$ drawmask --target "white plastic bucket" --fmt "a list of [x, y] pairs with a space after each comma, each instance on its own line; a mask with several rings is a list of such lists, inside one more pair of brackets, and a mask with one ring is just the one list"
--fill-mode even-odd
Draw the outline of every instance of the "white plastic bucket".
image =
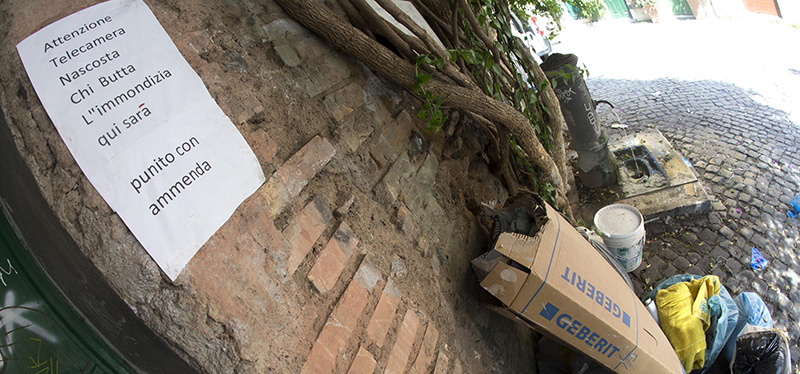
[[612, 204], [601, 209], [594, 215], [594, 224], [600, 232], [604, 242], [609, 250], [625, 268], [629, 272], [633, 271], [641, 264], [643, 247], [645, 240], [644, 220], [640, 212], [634, 207], [624, 204]]

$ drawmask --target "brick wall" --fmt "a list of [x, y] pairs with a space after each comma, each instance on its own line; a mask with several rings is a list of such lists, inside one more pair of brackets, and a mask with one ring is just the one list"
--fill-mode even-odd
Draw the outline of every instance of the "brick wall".
[[171, 37], [255, 152], [268, 178], [266, 183], [240, 206], [229, 221], [203, 246], [174, 284], [165, 277], [115, 213], [111, 211], [78, 168], [40, 105], [14, 50], [15, 43], [50, 22], [79, 9], [72, 5], [51, 6], [50, 2], [9, 0], [0, 4], [0, 14], [9, 21], [1, 27], [0, 103], [17, 147], [56, 216], [86, 256], [137, 317], [201, 372], [216, 373], [404, 373], [450, 373], [531, 370], [529, 337], [476, 304], [468, 260], [480, 250], [483, 240], [456, 187], [468, 178], [484, 181], [490, 188], [480, 190], [486, 200], [505, 199], [504, 191], [479, 158], [481, 143], [463, 129], [431, 133], [416, 119], [414, 99], [376, 76], [359, 63], [335, 51], [287, 16], [271, 0], [260, 3], [213, 1], [147, 1]]

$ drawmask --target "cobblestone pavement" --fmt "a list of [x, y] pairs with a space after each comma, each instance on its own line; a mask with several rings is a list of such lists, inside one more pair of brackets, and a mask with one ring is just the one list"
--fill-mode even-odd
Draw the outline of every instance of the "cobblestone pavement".
[[[648, 237], [643, 264], [635, 273], [639, 294], [672, 275], [683, 273], [717, 275], [733, 294], [749, 290], [758, 293], [770, 307], [776, 325], [788, 330], [793, 346], [793, 359], [800, 357], [798, 346], [800, 335], [800, 259], [797, 254], [797, 245], [800, 238], [800, 220], [787, 217], [788, 202], [800, 188], [798, 144], [800, 132], [784, 113], [753, 101], [747, 91], [730, 84], [711, 81], [688, 82], [672, 79], [637, 81], [610, 79], [595, 79], [588, 82], [595, 98], [606, 98], [617, 104], [623, 113], [623, 121], [633, 129], [649, 124], [655, 124], [684, 156], [692, 162], [705, 186], [716, 197], [711, 211], [649, 223], [646, 227]], [[765, 270], [756, 272], [750, 269], [750, 247], [757, 247], [770, 263]]]
[[[600, 122], [606, 125], [620, 121], [630, 126], [628, 132], [654, 124], [694, 166], [706, 188], [715, 197], [712, 210], [687, 216], [673, 217], [649, 223], [646, 228], [648, 238], [642, 266], [632, 273], [638, 293], [642, 294], [671, 275], [682, 273], [717, 275], [733, 295], [751, 290], [760, 295], [770, 308], [776, 326], [787, 330], [792, 348], [792, 360], [796, 373], [800, 356], [800, 262], [797, 246], [800, 239], [800, 219], [791, 219], [786, 213], [790, 199], [800, 190], [800, 126], [789, 105], [800, 88], [774, 84], [759, 87], [728, 79], [698, 79], [696, 69], [681, 78], [681, 71], [664, 71], [665, 78], [626, 79], [594, 70], [587, 83], [594, 99], [607, 99], [617, 105], [619, 119], [608, 109], [599, 109]], [[751, 247], [757, 247], [769, 262], [765, 270], [755, 271], [750, 268]], [[753, 69], [739, 72], [750, 81], [775, 79], [767, 69]], [[711, 48], [706, 54], [692, 56], [700, 65], [724, 64]], [[781, 103], [771, 106], [769, 98], [783, 98]], [[796, 30], [787, 29], [792, 36], [796, 36]], [[786, 69], [772, 74], [785, 74]]]

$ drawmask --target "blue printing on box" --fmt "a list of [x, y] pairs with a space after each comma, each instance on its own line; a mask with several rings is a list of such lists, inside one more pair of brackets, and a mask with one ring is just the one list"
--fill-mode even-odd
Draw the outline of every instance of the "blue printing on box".
[[[527, 309], [547, 282], [550, 272], [555, 252], [559, 240], [561, 228], [561, 220], [556, 216], [557, 230], [555, 241], [551, 253], [546, 273], [542, 283], [535, 292], [520, 314], [524, 314]], [[614, 368], [615, 372], [619, 365], [624, 365], [627, 370], [628, 368], [628, 364], [632, 364], [639, 355], [633, 355], [634, 351], [638, 348], [638, 329], [638, 311], [634, 307], [636, 320], [636, 341], [635, 345], [629, 353], [625, 357], [619, 356], [621, 360]], [[550, 306], [548, 310], [543, 309], [539, 314], [546, 318], [548, 317], [544, 314], [550, 315], [549, 321], [555, 316], [550, 314], [557, 314], [559, 309], [552, 304], [548, 303]], [[632, 295], [632, 296], [636, 302], [635, 295]]]

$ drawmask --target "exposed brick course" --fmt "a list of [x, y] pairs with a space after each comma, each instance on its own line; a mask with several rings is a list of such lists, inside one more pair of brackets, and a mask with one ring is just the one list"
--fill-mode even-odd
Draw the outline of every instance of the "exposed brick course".
[[283, 231], [283, 235], [290, 244], [289, 255], [286, 266], [286, 278], [291, 277], [297, 269], [314, 244], [325, 229], [328, 223], [332, 218], [332, 214], [329, 207], [323, 202], [317, 198], [314, 198], [302, 209]]
[[435, 363], [434, 374], [445, 374], [448, 372], [449, 364], [450, 359], [444, 351], [445, 350], [440, 350]]
[[378, 347], [382, 347], [385, 341], [386, 335], [395, 316], [396, 312], [401, 300], [395, 289], [390, 279], [385, 287], [382, 294], [375, 311], [372, 316], [366, 331], [368, 336]]
[[373, 355], [362, 346], [359, 350], [350, 368], [346, 374], [372, 374], [377, 366], [377, 363]]
[[426, 370], [429, 368], [435, 357], [435, 350], [439, 335], [438, 331], [435, 327], [432, 321], [430, 321], [426, 329], [425, 335], [423, 339], [422, 346], [419, 351], [410, 372], [414, 374], [426, 374], [430, 371]]
[[285, 162], [267, 181], [260, 191], [266, 198], [269, 204], [270, 212], [273, 219], [278, 216], [291, 201], [298, 196], [302, 190], [331, 159], [337, 152], [328, 140], [320, 136], [316, 136]]
[[326, 292], [333, 288], [348, 260], [354, 251], [359, 241], [348, 225], [343, 222], [322, 250], [317, 260], [309, 272], [308, 278], [319, 292]]
[[325, 105], [337, 123], [341, 122], [345, 116], [353, 112], [353, 110], [364, 104], [363, 93], [363, 88], [359, 85], [355, 83], [351, 83], [351, 84], [325, 97], [324, 102]]
[[407, 112], [403, 111], [396, 117], [396, 124], [389, 124], [383, 131], [375, 144], [370, 149], [370, 154], [375, 162], [382, 168], [396, 159], [398, 155], [401, 155], [403, 150], [408, 142], [413, 125], [413, 121]]
[[301, 373], [331, 373], [335, 368], [337, 359], [345, 348], [368, 301], [369, 295], [380, 278], [380, 272], [364, 261], [350, 283], [323, 327], [312, 348], [302, 368]]
[[406, 373], [406, 367], [408, 363], [420, 323], [420, 319], [414, 310], [408, 309], [405, 315], [402, 323], [399, 328], [398, 335], [390, 354], [385, 370], [384, 374], [397, 374]]

